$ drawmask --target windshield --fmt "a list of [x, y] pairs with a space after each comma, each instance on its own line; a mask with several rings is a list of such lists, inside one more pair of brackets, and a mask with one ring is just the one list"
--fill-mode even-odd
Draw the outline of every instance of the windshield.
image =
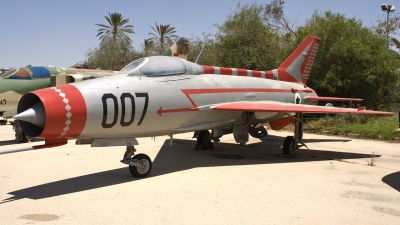
[[143, 58], [136, 60], [132, 62], [123, 68], [121, 71], [122, 72], [128, 73], [135, 69], [135, 68], [141, 64], [144, 60], [144, 58]]
[[154, 56], [154, 57], [149, 58], [148, 62], [145, 63], [139, 70], [141, 73], [147, 76], [164, 76], [168, 75], [185, 74], [186, 72], [186, 68], [182, 61], [175, 57], [158, 56]]

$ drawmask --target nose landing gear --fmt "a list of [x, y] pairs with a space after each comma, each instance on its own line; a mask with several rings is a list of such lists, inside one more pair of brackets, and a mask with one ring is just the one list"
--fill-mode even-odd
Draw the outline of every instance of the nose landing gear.
[[129, 164], [129, 170], [132, 175], [137, 178], [141, 178], [145, 177], [151, 172], [152, 166], [152, 162], [150, 158], [145, 154], [139, 154], [134, 156]]
[[150, 158], [150, 157], [145, 154], [139, 154], [135, 155], [136, 149], [132, 146], [127, 146], [122, 161], [121, 159], [121, 163], [128, 164], [129, 166], [129, 170], [133, 177], [140, 178], [147, 177], [150, 172], [151, 172], [152, 166], [152, 162]]

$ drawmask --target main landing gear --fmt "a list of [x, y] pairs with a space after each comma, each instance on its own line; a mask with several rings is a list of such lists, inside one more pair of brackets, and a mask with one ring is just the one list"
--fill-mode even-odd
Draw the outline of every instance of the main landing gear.
[[122, 161], [121, 159], [121, 163], [128, 164], [129, 166], [129, 170], [132, 175], [137, 178], [142, 178], [148, 176], [148, 175], [151, 171], [152, 167], [152, 162], [150, 158], [145, 154], [139, 154], [135, 155], [136, 149], [132, 146], [127, 146]]
[[[200, 147], [200, 145], [203, 150], [213, 149], [214, 147], [213, 143], [211, 142], [212, 138], [211, 137], [211, 133], [207, 130], [203, 130], [201, 131], [196, 131], [194, 134], [193, 138], [197, 138], [196, 147], [195, 145], [195, 150], [199, 150]], [[218, 137], [217, 139], [216, 137], [214, 141], [219, 141]]]
[[304, 143], [302, 140], [303, 136], [303, 113], [296, 113], [295, 117], [294, 118], [296, 119], [295, 123], [295, 127], [294, 136], [287, 136], [284, 141], [283, 144], [283, 156], [288, 157], [292, 157], [296, 155], [296, 152], [299, 148], [304, 146], [308, 148]]

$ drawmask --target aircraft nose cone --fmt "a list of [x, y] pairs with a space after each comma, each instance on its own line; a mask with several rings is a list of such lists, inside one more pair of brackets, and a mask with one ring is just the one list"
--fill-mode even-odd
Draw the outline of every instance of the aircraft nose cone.
[[33, 124], [38, 126], [42, 128], [45, 126], [46, 118], [45, 110], [42, 102], [40, 101], [35, 104], [35, 105], [21, 113], [13, 117], [15, 119], [22, 120]]

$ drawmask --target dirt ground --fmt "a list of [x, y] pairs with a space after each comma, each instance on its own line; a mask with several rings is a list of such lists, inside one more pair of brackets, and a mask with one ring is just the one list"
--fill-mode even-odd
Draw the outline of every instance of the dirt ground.
[[[304, 140], [309, 149], [302, 147], [295, 158], [281, 158], [282, 140], [291, 133], [271, 131], [269, 136], [260, 140], [252, 137], [245, 147], [235, 143], [232, 135], [224, 136], [214, 149], [205, 151], [194, 151], [195, 141], [190, 133], [175, 135], [174, 145], [170, 146], [168, 137], [139, 138], [138, 153], [147, 153], [153, 161], [153, 169], [148, 178], [138, 179], [131, 176], [127, 167], [119, 162], [124, 152], [124, 147], [91, 148], [87, 145], [75, 145], [73, 140], [61, 147], [0, 155], [0, 224], [43, 224], [46, 220], [50, 224], [120, 224], [124, 223], [145, 224], [400, 224], [400, 144], [305, 134]], [[11, 125], [1, 125], [0, 130], [0, 151], [42, 144], [40, 140], [23, 144], [15, 143]], [[368, 166], [372, 159], [377, 166]]]

